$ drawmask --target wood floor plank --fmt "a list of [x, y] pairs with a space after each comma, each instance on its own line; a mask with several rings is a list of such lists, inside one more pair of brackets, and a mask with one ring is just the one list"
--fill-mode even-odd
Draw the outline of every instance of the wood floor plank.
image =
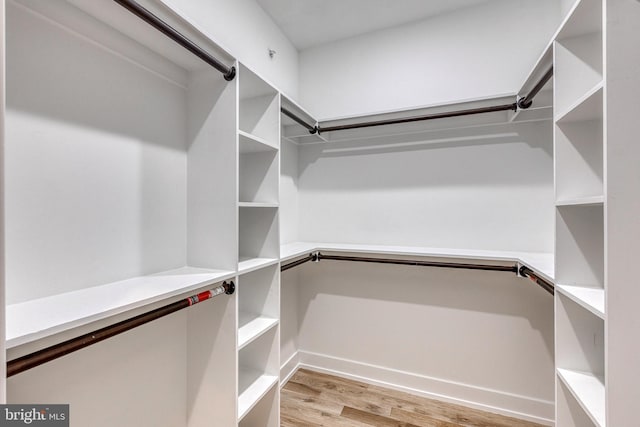
[[317, 426], [340, 427], [387, 426], [419, 427], [544, 427], [538, 424], [422, 397], [361, 382], [300, 368], [283, 387], [281, 402], [281, 427], [310, 427]]
[[321, 393], [321, 391], [308, 386], [304, 384], [298, 383], [291, 379], [284, 385], [283, 389], [287, 390], [291, 392], [302, 394], [308, 396], [319, 396]]
[[396, 408], [392, 408], [390, 417], [397, 420], [412, 423], [421, 427], [461, 427], [462, 425], [456, 422], [435, 418], [423, 413], [419, 413]]
[[288, 424], [293, 426], [300, 427], [318, 426], [327, 427], [370, 427], [369, 425], [334, 414], [327, 412], [311, 408], [291, 402], [281, 400], [281, 419], [285, 419]]
[[301, 384], [321, 393], [321, 397], [325, 400], [341, 403], [357, 409], [361, 409], [375, 414], [384, 415], [389, 415], [392, 407], [388, 404], [383, 405], [380, 396], [369, 393], [366, 384], [325, 374], [321, 374], [301, 369], [289, 380]]
[[344, 406], [340, 403], [333, 402], [329, 400], [322, 399], [320, 395], [316, 396], [310, 396], [294, 392], [292, 392], [285, 388], [281, 389], [281, 399], [285, 400], [289, 404], [294, 404], [303, 407], [333, 414], [338, 416], [341, 415]]
[[380, 427], [421, 427], [416, 425], [396, 420], [380, 415], [374, 414], [364, 411], [346, 406], [345, 406], [341, 414], [341, 417], [358, 421], [371, 426]]

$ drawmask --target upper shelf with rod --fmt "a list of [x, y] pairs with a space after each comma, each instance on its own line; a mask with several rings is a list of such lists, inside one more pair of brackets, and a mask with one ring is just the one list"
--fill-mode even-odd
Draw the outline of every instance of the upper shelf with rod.
[[[434, 258], [445, 259], [449, 262], [459, 262], [471, 260], [480, 265], [489, 265], [493, 266], [506, 264], [512, 267], [517, 264], [530, 270], [531, 274], [550, 283], [554, 283], [554, 260], [552, 254], [542, 253], [461, 249], [437, 248], [357, 244], [298, 242], [281, 245], [281, 261], [283, 266], [313, 252], [321, 252], [343, 254], [354, 254], [372, 256], [385, 256], [417, 258]], [[519, 270], [502, 270], [522, 274]]]
[[[514, 120], [521, 111], [526, 111], [534, 105], [534, 99], [538, 96], [544, 100], [535, 105], [544, 104], [542, 115], [537, 111], [517, 121], [551, 120], [551, 112], [546, 110], [550, 101], [547, 90], [544, 95], [539, 92], [549, 87], [553, 74], [553, 69], [549, 66], [541, 76], [534, 70], [523, 88], [528, 89], [523, 95], [498, 97], [468, 101], [449, 105], [443, 105], [357, 117], [343, 118], [318, 122], [307, 113], [301, 114], [284, 107], [281, 112], [288, 118], [289, 127], [285, 127], [284, 136], [296, 142], [301, 143], [355, 139], [393, 135], [412, 134], [428, 131], [506, 123]], [[548, 60], [546, 52], [541, 61]], [[528, 90], [529, 81], [534, 81]]]

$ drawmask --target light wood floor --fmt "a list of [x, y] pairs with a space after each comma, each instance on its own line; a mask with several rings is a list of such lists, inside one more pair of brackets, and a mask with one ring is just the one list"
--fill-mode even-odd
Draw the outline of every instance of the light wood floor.
[[281, 389], [281, 427], [307, 427], [316, 426], [339, 427], [519, 427], [543, 427], [538, 424], [484, 412], [457, 405], [445, 403], [334, 376], [318, 373], [300, 368]]

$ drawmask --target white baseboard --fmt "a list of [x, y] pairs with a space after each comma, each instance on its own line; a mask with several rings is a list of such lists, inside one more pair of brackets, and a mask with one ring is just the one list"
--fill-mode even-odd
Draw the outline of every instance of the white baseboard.
[[299, 352], [295, 352], [290, 358], [281, 365], [280, 372], [280, 387], [284, 386], [289, 379], [295, 372], [299, 366]]
[[406, 392], [416, 395], [439, 400], [538, 423], [550, 426], [554, 426], [554, 402], [504, 392], [425, 376], [412, 373], [330, 356], [326, 355], [303, 351], [298, 351], [281, 366], [281, 382], [283, 386], [298, 367], [305, 368], [356, 380], [371, 384]]

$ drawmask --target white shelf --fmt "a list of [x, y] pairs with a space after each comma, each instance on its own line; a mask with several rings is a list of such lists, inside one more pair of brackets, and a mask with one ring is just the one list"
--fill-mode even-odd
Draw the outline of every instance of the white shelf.
[[604, 378], [588, 373], [562, 369], [558, 369], [558, 376], [570, 391], [580, 405], [585, 411], [592, 421], [599, 427], [606, 427], [605, 394]]
[[583, 307], [604, 320], [605, 317], [605, 293], [604, 289], [600, 288], [580, 286], [576, 286], [562, 285], [558, 284], [556, 286], [559, 291], [570, 299]]
[[239, 319], [238, 342], [238, 351], [265, 333], [278, 324], [278, 319], [249, 313], [245, 313], [239, 312]]
[[546, 280], [554, 282], [554, 259], [553, 254], [545, 253], [518, 252], [506, 251], [491, 251], [467, 249], [414, 247], [356, 244], [301, 242], [293, 242], [280, 246], [281, 261], [284, 262], [316, 251], [389, 255], [396, 255], [419, 256], [456, 259], [516, 262], [523, 264], [529, 267]]
[[239, 201], [238, 206], [242, 208], [244, 207], [255, 208], [276, 208], [280, 205], [278, 203], [260, 202], [240, 202]]
[[272, 258], [245, 258], [241, 257], [238, 264], [238, 274], [243, 274], [263, 268], [272, 265], [277, 264], [279, 260]]
[[567, 123], [592, 120], [598, 119], [602, 119], [603, 109], [603, 84], [601, 80], [593, 87], [571, 105], [563, 112], [558, 115], [556, 119], [556, 123]]
[[604, 201], [604, 196], [599, 195], [597, 196], [593, 196], [583, 197], [568, 199], [560, 200], [556, 201], [556, 206], [592, 206], [603, 205]]
[[278, 377], [270, 375], [263, 374], [258, 371], [248, 370], [241, 367], [239, 374], [238, 421], [241, 421], [249, 412], [269, 391], [273, 387], [278, 383]]
[[242, 154], [247, 153], [266, 152], [273, 151], [277, 151], [277, 147], [265, 139], [251, 134], [242, 130], [238, 130], [239, 140], [239, 152]]
[[235, 277], [235, 272], [231, 271], [201, 269], [189, 267], [181, 268], [151, 275], [138, 277], [16, 304], [8, 305], [6, 309], [6, 319], [7, 347], [10, 348], [40, 339], [77, 327], [185, 293], [225, 280]]

